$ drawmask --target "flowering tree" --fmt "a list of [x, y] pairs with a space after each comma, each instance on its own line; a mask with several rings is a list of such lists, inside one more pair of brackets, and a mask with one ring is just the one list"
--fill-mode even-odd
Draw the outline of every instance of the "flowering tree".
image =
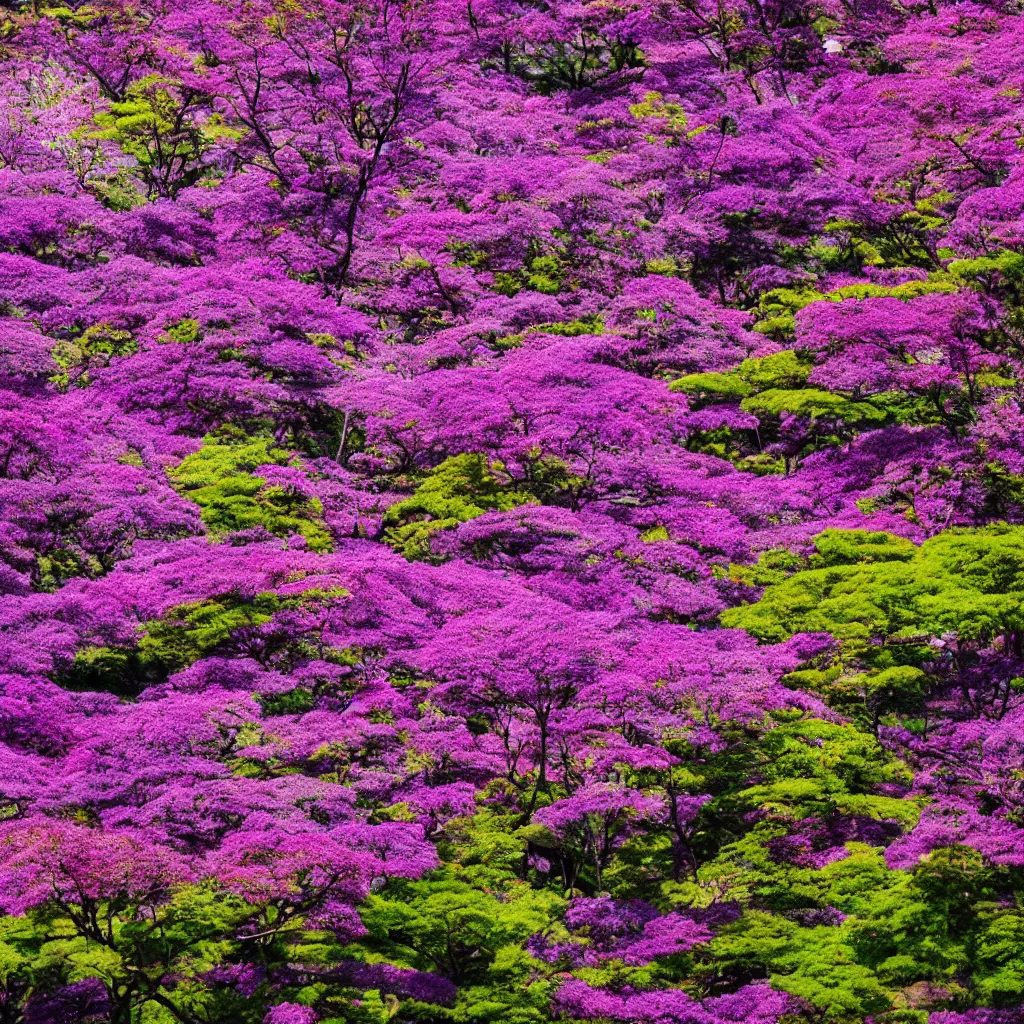
[[551, 1020], [685, 1024], [1014, 1024], [1024, 1007], [1022, 720], [1024, 713], [1024, 223], [1022, 15], [1011, 3], [865, 0], [244, 0], [11, 1], [0, 20], [0, 1024], [543, 1024]]

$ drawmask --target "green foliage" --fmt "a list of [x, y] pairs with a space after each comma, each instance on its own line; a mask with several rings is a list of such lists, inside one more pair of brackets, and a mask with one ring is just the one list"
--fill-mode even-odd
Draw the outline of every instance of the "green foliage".
[[[312, 588], [301, 593], [283, 596], [271, 591], [246, 598], [231, 594], [174, 607], [161, 617], [142, 624], [138, 643], [133, 647], [91, 646], [80, 649], [67, 669], [57, 676], [57, 682], [66, 689], [110, 692], [123, 696], [135, 696], [145, 687], [166, 678], [169, 673], [183, 669], [203, 657], [221, 653], [245, 654], [264, 662], [286, 660], [292, 654], [320, 657], [335, 663], [345, 663], [346, 653], [319, 647], [315, 635], [290, 633], [260, 633], [258, 629], [271, 623], [280, 612], [314, 614], [348, 595], [342, 588]], [[308, 690], [299, 687], [289, 692], [262, 698], [268, 714], [293, 714], [309, 710], [312, 701]]]
[[494, 274], [493, 289], [500, 294], [510, 297], [514, 297], [522, 288], [518, 276], [507, 272], [498, 272]]
[[641, 102], [630, 105], [629, 112], [632, 117], [639, 119], [654, 118], [665, 121], [674, 128], [682, 130], [686, 127], [687, 119], [684, 108], [678, 104], [665, 102], [661, 93], [652, 91], [645, 94]]
[[680, 392], [696, 397], [703, 402], [719, 399], [728, 399], [743, 398], [751, 394], [753, 390], [752, 386], [737, 373], [711, 372], [688, 374], [669, 384], [669, 391]]
[[187, 318], [166, 325], [166, 341], [181, 344], [190, 344], [202, 338], [202, 331], [200, 323], [194, 319]]
[[531, 289], [546, 294], [556, 294], [562, 289], [562, 268], [558, 259], [551, 255], [534, 257], [529, 263], [526, 281], [526, 286]]
[[316, 702], [313, 692], [305, 687], [295, 687], [294, 689], [278, 694], [259, 695], [257, 699], [265, 716], [304, 714], [314, 709]]
[[76, 651], [71, 667], [57, 680], [64, 688], [73, 690], [110, 692], [123, 696], [136, 696], [148, 682], [137, 657], [134, 652], [115, 647], [91, 646]]
[[828, 529], [814, 537], [815, 555], [809, 560], [812, 567], [827, 567], [837, 565], [850, 565], [894, 561], [909, 561], [917, 554], [917, 547], [910, 540], [882, 532], [873, 532], [857, 530]]
[[149, 621], [143, 626], [144, 634], [138, 643], [138, 659], [149, 672], [178, 670], [214, 653], [229, 650], [250, 655], [264, 661], [272, 654], [279, 654], [292, 645], [304, 646], [303, 638], [293, 634], [275, 639], [255, 634], [258, 628], [271, 622], [278, 613], [286, 611], [314, 612], [348, 595], [341, 587], [325, 590], [314, 588], [301, 593], [283, 596], [271, 591], [246, 599], [231, 595], [178, 606], [159, 619]]
[[1001, 302], [1003, 307], [1002, 323], [992, 339], [1010, 351], [1017, 350], [1021, 333], [1024, 328], [1024, 254], [1008, 250], [1001, 250], [991, 255], [954, 260], [947, 269], [952, 277], [986, 293]]
[[688, 120], [685, 110], [681, 104], [665, 101], [661, 93], [654, 91], [646, 92], [642, 101], [630, 105], [629, 112], [632, 117], [644, 123], [647, 133], [645, 137], [648, 142], [655, 143], [662, 139], [666, 145], [677, 145], [686, 138], [690, 138], [706, 130], [708, 126], [702, 126], [692, 131], [687, 131]]
[[739, 366], [737, 374], [751, 386], [752, 391], [759, 392], [767, 390], [797, 387], [806, 381], [812, 369], [812, 365], [803, 360], [792, 350], [785, 350], [765, 357], [745, 359]]
[[882, 297], [891, 297], [906, 301], [929, 294], [952, 294], [959, 290], [958, 284], [945, 278], [941, 273], [935, 273], [926, 281], [915, 280], [892, 286], [886, 286], [868, 282], [847, 285], [827, 293], [824, 297], [831, 301], [841, 301], [852, 298], [859, 299]]
[[806, 928], [782, 917], [753, 911], [725, 930], [713, 943], [711, 953], [722, 961], [724, 968], [758, 976], [767, 973], [773, 986], [805, 1000], [828, 1020], [854, 1020], [889, 1010], [892, 997], [869, 968], [856, 962], [854, 951], [844, 940], [843, 932], [833, 927]]
[[535, 501], [529, 493], [514, 490], [500, 463], [489, 463], [484, 455], [464, 454], [448, 458], [423, 481], [412, 496], [391, 507], [385, 516], [386, 540], [397, 550], [410, 560], [434, 558], [429, 542], [434, 534], [475, 518], [491, 510], [505, 511]]
[[826, 300], [824, 294], [809, 287], [802, 288], [782, 288], [774, 289], [761, 296], [757, 309], [757, 321], [753, 327], [754, 331], [780, 340], [792, 335], [795, 325], [795, 313], [813, 302]]
[[69, 579], [77, 577], [99, 577], [110, 565], [104, 565], [103, 561], [95, 556], [84, 557], [79, 553], [64, 547], [58, 547], [48, 552], [39, 554], [36, 559], [36, 570], [38, 575], [37, 588], [42, 591], [54, 592]]
[[761, 552], [755, 565], [729, 565], [729, 577], [753, 587], [762, 587], [781, 582], [798, 569], [805, 567], [806, 563], [804, 559], [785, 548], [775, 548]]
[[535, 253], [525, 259], [522, 269], [514, 272], [501, 271], [494, 274], [493, 290], [510, 297], [525, 289], [552, 295], [564, 291], [571, 268], [562, 256], [555, 252], [538, 252], [535, 247], [531, 246]]
[[872, 403], [852, 401], [840, 395], [817, 389], [803, 389], [793, 390], [773, 388], [744, 399], [739, 406], [743, 411], [766, 417], [780, 417], [785, 414], [803, 416], [812, 419], [832, 417], [851, 425], [880, 425], [887, 419], [886, 414]]
[[737, 369], [725, 373], [712, 372], [687, 375], [671, 383], [670, 390], [687, 393], [705, 401], [744, 398], [773, 389], [798, 387], [806, 381], [813, 368], [812, 364], [802, 360], [794, 351], [786, 350], [769, 356], [745, 359]]
[[502, 352], [521, 347], [528, 336], [535, 333], [546, 334], [568, 337], [575, 337], [585, 335], [599, 335], [604, 333], [604, 324], [600, 316], [593, 316], [570, 321], [542, 323], [528, 328], [523, 332], [496, 338], [491, 344], [492, 348]]
[[499, 951], [508, 946], [519, 946], [533, 934], [546, 928], [552, 916], [564, 903], [552, 893], [538, 890], [509, 878], [498, 893], [484, 891], [459, 876], [458, 870], [446, 869], [421, 882], [392, 881], [383, 894], [370, 895], [360, 914], [369, 933], [366, 944], [379, 953], [387, 949], [389, 961], [421, 970], [434, 971], [460, 984], [485, 978]]
[[810, 817], [825, 818], [838, 813], [899, 822], [903, 827], [913, 827], [920, 811], [912, 802], [874, 795], [873, 789], [883, 783], [910, 783], [910, 773], [902, 764], [886, 757], [875, 739], [851, 725], [828, 723], [814, 718], [781, 725], [767, 732], [760, 746], [760, 756], [766, 761], [760, 773], [763, 780], [760, 784], [743, 790], [731, 799], [752, 809], [760, 808], [771, 816], [797, 820]]
[[[236, 935], [243, 924], [252, 917], [253, 908], [239, 899], [206, 884], [183, 886], [172, 893], [169, 900], [152, 907], [124, 901], [88, 903], [83, 906], [50, 904], [33, 911], [25, 918], [0, 918], [0, 969], [5, 986], [13, 988], [16, 981], [42, 975], [68, 983], [88, 978], [99, 979], [132, 1019], [162, 1021], [166, 1019], [230, 1019], [255, 1024], [258, 1019], [246, 1010], [245, 1001], [221, 986], [216, 994], [202, 981], [202, 975], [242, 951]], [[104, 927], [89, 927], [93, 915]]]
[[568, 321], [543, 323], [527, 329], [527, 333], [540, 333], [568, 337], [573, 337], [585, 335], [599, 335], [604, 333], [604, 325], [600, 316], [594, 316]]
[[114, 173], [96, 177], [90, 180], [90, 189], [105, 207], [115, 212], [125, 212], [143, 205], [148, 201], [145, 192], [141, 190], [139, 180], [132, 175], [130, 168], [119, 168]]
[[843, 395], [805, 386], [814, 364], [796, 351], [784, 350], [767, 356], [747, 359], [732, 371], [689, 374], [670, 383], [670, 390], [688, 394], [695, 409], [718, 402], [739, 403], [739, 408], [758, 417], [759, 426], [756, 432], [757, 451], [750, 451], [750, 441], [738, 445], [731, 429], [695, 433], [688, 443], [691, 448], [731, 460], [739, 469], [761, 475], [787, 471], [796, 460], [792, 455], [782, 457], [764, 452], [763, 446], [777, 439], [784, 416], [797, 416], [808, 420], [810, 429], [802, 448], [811, 449], [840, 443], [858, 428], [873, 428], [900, 417], [884, 403], [887, 396], [873, 396], [870, 401], [856, 401]]
[[[757, 323], [753, 326], [754, 331], [781, 340], [791, 337], [795, 326], [795, 314], [801, 309], [815, 302], [841, 302], [847, 299], [891, 297], [906, 301], [927, 294], [944, 294], [956, 292], [960, 286], [958, 282], [941, 273], [934, 273], [928, 280], [907, 282], [897, 286], [886, 286], [868, 282], [849, 285], [824, 293], [808, 286], [795, 288], [780, 288], [771, 290], [760, 297], [757, 309]], [[828, 251], [821, 247], [818, 252], [826, 264], [842, 261], [841, 248], [836, 247]], [[861, 256], [870, 255], [870, 247], [860, 246]], [[863, 260], [869, 263], [877, 261], [877, 252], [874, 257]]]
[[[822, 567], [808, 568], [768, 587], [758, 603], [726, 610], [721, 617], [723, 625], [745, 629], [765, 641], [778, 642], [798, 632], [829, 632], [840, 642], [841, 676], [817, 679], [829, 701], [876, 731], [884, 715], [914, 715], [921, 710], [928, 690], [923, 668], [940, 662], [948, 679], [964, 691], [963, 675], [974, 653], [997, 642], [1011, 649], [1024, 627], [1024, 528], [996, 525], [978, 530], [950, 529], [915, 548], [900, 538], [857, 531], [828, 531], [818, 539], [819, 554], [810, 559]], [[964, 694], [980, 711], [988, 701], [1006, 701], [1018, 682], [991, 674], [987, 686]]]
[[680, 274], [681, 268], [673, 255], [645, 260], [644, 268], [646, 273], [656, 275], [670, 277], [674, 277]]
[[652, 543], [671, 540], [670, 535], [666, 527], [659, 525], [650, 528], [640, 534], [640, 540], [644, 543]]
[[912, 872], [888, 869], [883, 848], [850, 841], [839, 855], [817, 867], [805, 857], [787, 855], [785, 843], [800, 835], [800, 823], [768, 817], [698, 870], [694, 882], [665, 887], [671, 900], [684, 905], [705, 905], [711, 900], [737, 900], [744, 912], [699, 951], [698, 978], [768, 977], [774, 987], [805, 999], [825, 1020], [851, 1022], [906, 1006], [904, 995], [909, 986], [934, 986], [951, 1002], [974, 999], [988, 1005], [1012, 1005], [1020, 1000], [1021, 930], [1024, 926], [1024, 911], [1004, 895], [1016, 885], [1011, 873], [986, 865], [976, 851], [959, 846], [936, 850]]
[[52, 357], [60, 369], [59, 373], [51, 377], [50, 381], [62, 392], [74, 387], [86, 387], [90, 382], [89, 370], [107, 365], [111, 358], [131, 355], [137, 351], [137, 346], [130, 332], [115, 329], [106, 324], [97, 324], [88, 328], [76, 338], [58, 342], [51, 351]]
[[[910, 770], [887, 754], [874, 738], [851, 725], [784, 715], [777, 726], [764, 732], [722, 776], [697, 780], [701, 789], [721, 790], [704, 809], [698, 835], [716, 839], [718, 849], [707, 847], [691, 879], [662, 884], [663, 898], [682, 908], [738, 903], [743, 915], [697, 951], [696, 978], [706, 984], [768, 977], [773, 986], [805, 999], [825, 1021], [852, 1022], [901, 1007], [904, 988], [921, 982], [942, 986], [954, 999], [968, 988], [998, 1005], [1010, 1002], [1020, 950], [1015, 944], [1024, 915], [1012, 901], [999, 903], [997, 895], [1015, 884], [1006, 869], [987, 867], [976, 852], [956, 847], [936, 851], [912, 872], [889, 869], [883, 848], [849, 840], [818, 863], [808, 854], [837, 842], [828, 829], [851, 819], [883, 821], [894, 835], [915, 825], [918, 805], [878, 794], [881, 786], [910, 783]], [[984, 961], [974, 950], [992, 951]]]
[[[951, 198], [949, 194], [940, 192], [916, 202], [913, 209], [907, 209], [880, 225], [862, 223], [854, 220], [838, 219], [826, 223], [825, 247], [834, 249], [833, 258], [825, 263], [833, 269], [845, 268], [856, 271], [866, 265], [900, 267], [917, 267], [935, 271], [937, 266], [935, 237], [947, 226], [939, 208]], [[907, 202], [904, 196], [887, 197], [895, 205]]]
[[759, 603], [725, 611], [722, 624], [747, 630], [763, 640], [781, 641], [796, 632], [828, 631], [881, 668], [893, 655], [883, 642], [871, 645], [872, 638], [930, 638], [953, 632], [961, 639], [987, 642], [997, 636], [1019, 631], [1024, 625], [1024, 527], [993, 526], [980, 529], [950, 529], [924, 542], [908, 559], [906, 542], [892, 536], [881, 543], [861, 531], [828, 531], [822, 546], [826, 553], [852, 544], [866, 550], [867, 555], [854, 563], [829, 561], [825, 567], [803, 571], [768, 589]]
[[0, 993], [5, 999], [12, 998], [16, 1000], [33, 985], [34, 980], [42, 974], [39, 952], [42, 936], [29, 920], [23, 917], [0, 916]]
[[1003, 250], [993, 255], [953, 260], [946, 269], [952, 277], [964, 279], [973, 283], [988, 285], [998, 282], [1018, 287], [1024, 280], [1024, 254], [1008, 250]]
[[115, 142], [125, 154], [135, 159], [139, 174], [152, 195], [173, 197], [180, 190], [195, 184], [206, 171], [205, 154], [220, 137], [238, 138], [239, 132], [226, 127], [218, 116], [212, 115], [200, 120], [194, 116], [197, 98], [195, 92], [157, 74], [152, 74], [131, 84], [123, 102], [112, 102], [108, 111], [98, 113], [95, 118], [97, 129], [90, 137]]
[[322, 507], [317, 499], [310, 499], [290, 488], [267, 486], [265, 478], [255, 475], [255, 469], [265, 465], [295, 465], [290, 455], [274, 445], [270, 438], [248, 437], [236, 429], [226, 428], [216, 434], [206, 436], [201, 450], [189, 456], [167, 474], [175, 488], [202, 508], [201, 517], [213, 537], [261, 527], [274, 536], [285, 537], [300, 533], [314, 551], [328, 551], [333, 543], [321, 522]]
[[[465, 856], [469, 866], [448, 865], [421, 881], [391, 880], [381, 893], [369, 896], [360, 913], [369, 934], [359, 942], [365, 958], [438, 973], [459, 985], [457, 1001], [453, 1009], [404, 1003], [403, 1009], [417, 1020], [516, 1022], [520, 1024], [542, 1024], [549, 1020], [549, 1001], [556, 987], [549, 966], [534, 959], [524, 947], [531, 935], [551, 929], [564, 910], [565, 902], [558, 894], [523, 883], [504, 862], [505, 855], [480, 861], [481, 852], [494, 849], [494, 837], [511, 838], [504, 828], [491, 829], [475, 820], [466, 824], [473, 836], [469, 841], [478, 854]], [[521, 860], [525, 843], [513, 842], [516, 860]]]

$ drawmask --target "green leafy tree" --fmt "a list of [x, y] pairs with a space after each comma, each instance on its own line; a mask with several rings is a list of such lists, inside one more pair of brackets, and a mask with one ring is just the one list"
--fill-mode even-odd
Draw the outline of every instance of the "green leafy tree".
[[423, 481], [412, 496], [391, 507], [385, 516], [386, 538], [391, 545], [408, 559], [432, 560], [433, 556], [429, 542], [434, 534], [475, 518], [491, 510], [505, 511], [536, 501], [530, 494], [513, 489], [510, 480], [499, 463], [489, 463], [485, 456], [477, 454], [464, 454], [448, 458]]
[[107, 365], [111, 358], [131, 355], [137, 351], [137, 346], [130, 332], [113, 328], [106, 324], [97, 324], [88, 328], [73, 340], [61, 341], [52, 349], [51, 354], [60, 371], [49, 379], [61, 392], [73, 387], [86, 387], [90, 382], [89, 371]]
[[528, 954], [523, 944], [533, 935], [548, 930], [564, 908], [564, 900], [550, 891], [534, 889], [497, 864], [486, 866], [478, 864], [463, 868], [447, 866], [428, 878], [415, 882], [392, 880], [382, 892], [370, 896], [360, 911], [369, 935], [361, 942], [374, 958], [381, 956], [400, 966], [436, 972], [459, 985], [458, 1001], [452, 1010], [423, 1006], [416, 1006], [416, 1019], [466, 1021], [513, 1021], [517, 1024], [540, 1024], [549, 1019], [549, 1000], [555, 986], [548, 980], [551, 970]]
[[167, 474], [178, 490], [201, 507], [201, 517], [213, 537], [261, 527], [274, 536], [285, 537], [300, 533], [314, 551], [329, 551], [332, 545], [331, 537], [322, 524], [322, 506], [318, 499], [308, 497], [294, 488], [267, 484], [267, 480], [254, 472], [261, 466], [279, 466], [296, 465], [289, 453], [275, 446], [269, 438], [249, 437], [234, 428], [224, 428], [215, 435], [207, 435], [199, 451], [187, 457]]
[[151, 74], [128, 85], [124, 99], [111, 102], [109, 110], [95, 115], [97, 129], [91, 137], [114, 142], [136, 161], [139, 175], [151, 197], [173, 197], [182, 189], [194, 185], [209, 169], [207, 154], [219, 138], [237, 138], [239, 133], [225, 126], [219, 116], [208, 110], [208, 98], [196, 89], [183, 86], [158, 74]]
[[798, 632], [828, 631], [840, 641], [843, 669], [876, 677], [865, 685], [881, 697], [886, 687], [892, 687], [893, 709], [910, 699], [922, 676], [894, 672], [879, 679], [877, 674], [899, 667], [928, 667], [955, 686], [967, 707], [975, 713], [1001, 717], [1018, 685], [1011, 669], [976, 673], [981, 653], [994, 647], [1019, 659], [1024, 643], [1024, 528], [998, 525], [979, 529], [950, 529], [924, 542], [909, 559], [906, 543], [894, 538], [880, 543], [859, 530], [826, 535], [824, 551], [850, 547], [863, 553], [857, 562], [848, 551], [838, 562], [800, 572], [767, 588], [759, 603], [727, 610], [722, 616], [723, 625], [742, 628], [765, 641], [778, 642]]

